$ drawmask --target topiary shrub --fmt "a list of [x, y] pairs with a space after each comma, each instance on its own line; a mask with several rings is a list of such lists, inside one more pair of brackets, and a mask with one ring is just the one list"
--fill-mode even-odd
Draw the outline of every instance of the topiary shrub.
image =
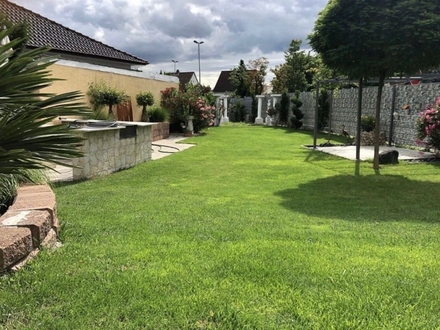
[[147, 113], [147, 106], [152, 106], [154, 103], [154, 97], [152, 93], [150, 92], [139, 92], [136, 96], [136, 101], [138, 106], [142, 106], [142, 110], [141, 121], [146, 122], [147, 122], [149, 117]]
[[294, 129], [298, 129], [302, 127], [303, 123], [302, 120], [304, 116], [303, 112], [299, 109], [302, 105], [303, 104], [301, 100], [299, 100], [299, 93], [297, 90], [295, 93], [295, 97], [291, 98], [293, 116], [291, 118], [291, 124]]

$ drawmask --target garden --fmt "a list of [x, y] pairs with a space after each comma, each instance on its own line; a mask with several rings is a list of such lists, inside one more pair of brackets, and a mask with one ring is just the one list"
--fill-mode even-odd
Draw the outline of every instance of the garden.
[[425, 201], [440, 193], [440, 176], [437, 163], [404, 163], [382, 167], [378, 175], [367, 161], [360, 164], [301, 147], [312, 140], [312, 133], [284, 128], [231, 124], [226, 126], [209, 128], [203, 136], [193, 137], [185, 141], [198, 144], [194, 148], [108, 176], [82, 182], [59, 184], [53, 187], [57, 200], [63, 246], [55, 251], [45, 250], [18, 272], [0, 276], [0, 327], [7, 329], [43, 328], [52, 329], [250, 329], [433, 329], [439, 327], [439, 281], [438, 277], [440, 240], [439, 211], [435, 203]]

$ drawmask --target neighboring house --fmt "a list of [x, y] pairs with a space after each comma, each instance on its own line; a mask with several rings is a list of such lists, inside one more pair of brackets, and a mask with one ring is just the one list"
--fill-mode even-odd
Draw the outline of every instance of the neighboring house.
[[29, 48], [36, 48], [44, 46], [51, 46], [50, 54], [57, 55], [62, 59], [75, 61], [124, 69], [132, 69], [141, 66], [147, 65], [148, 61], [129, 54], [104, 44], [66, 27], [31, 11], [6, 0], [0, 0], [0, 12], [4, 14], [8, 20], [14, 23], [27, 22], [29, 25], [29, 33], [30, 37], [26, 47]]
[[198, 84], [198, 80], [195, 73], [193, 72], [181, 72], [178, 70], [177, 70], [174, 75], [179, 78], [180, 85], [182, 85], [184, 86], [189, 83], [196, 85]]
[[221, 95], [229, 93], [233, 93], [235, 90], [229, 79], [232, 71], [221, 71], [220, 75], [213, 90], [214, 95]]
[[[54, 77], [66, 80], [60, 81], [47, 88], [47, 92], [60, 93], [75, 90], [79, 90], [86, 94], [90, 83], [97, 82], [101, 80], [114, 87], [124, 91], [134, 100], [136, 93], [143, 91], [151, 91], [155, 97], [156, 102], [160, 103], [160, 91], [170, 87], [178, 87], [178, 78], [142, 72], [141, 68], [147, 65], [148, 61], [129, 54], [86, 36], [22, 7], [5, 0], [0, 0], [0, 11], [7, 19], [13, 23], [27, 22], [29, 26], [30, 38], [25, 47], [30, 49], [45, 46], [51, 46], [49, 54], [58, 56], [60, 60], [50, 68]], [[142, 109], [138, 107], [134, 109], [133, 120], [140, 120]]]

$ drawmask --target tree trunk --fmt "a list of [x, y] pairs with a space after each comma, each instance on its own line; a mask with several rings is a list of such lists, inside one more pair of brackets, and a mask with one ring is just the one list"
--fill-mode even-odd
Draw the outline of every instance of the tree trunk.
[[384, 85], [384, 81], [386, 76], [386, 72], [381, 72], [379, 78], [378, 90], [376, 104], [375, 122], [374, 143], [374, 161], [373, 166], [374, 170], [379, 170], [379, 153], [380, 131], [380, 118], [381, 102], [383, 89]]
[[146, 105], [143, 105], [142, 110], [141, 121], [143, 122], [147, 122], [149, 121]]

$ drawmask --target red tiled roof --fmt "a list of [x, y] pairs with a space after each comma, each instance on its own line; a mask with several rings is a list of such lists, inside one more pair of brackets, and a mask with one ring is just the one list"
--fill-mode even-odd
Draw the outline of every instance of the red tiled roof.
[[4, 14], [8, 20], [15, 24], [26, 21], [29, 25], [30, 33], [30, 38], [26, 46], [34, 48], [45, 46], [49, 46], [55, 51], [64, 52], [79, 55], [90, 56], [110, 59], [138, 65], [145, 65], [149, 63], [147, 61], [111, 47], [75, 31], [22, 7], [5, 0], [0, 0], [0, 13]]

